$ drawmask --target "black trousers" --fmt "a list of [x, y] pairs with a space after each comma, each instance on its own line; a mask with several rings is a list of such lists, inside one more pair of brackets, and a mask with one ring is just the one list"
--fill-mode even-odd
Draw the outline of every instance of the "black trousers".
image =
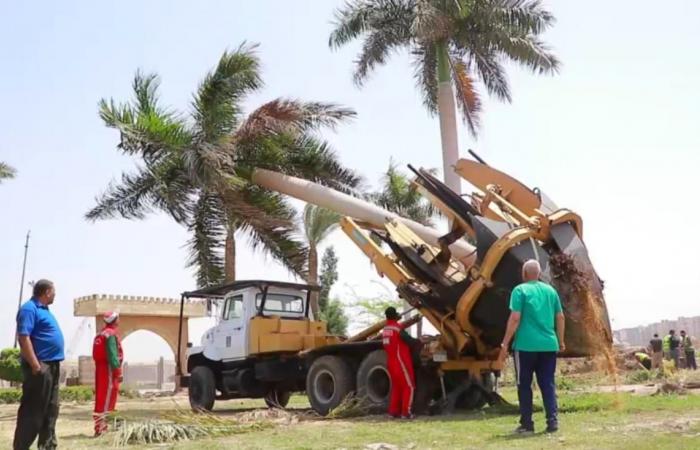
[[13, 446], [14, 450], [28, 450], [38, 435], [38, 450], [52, 450], [57, 448], [57, 440], [55, 432], [55, 426], [59, 411], [59, 384], [60, 362], [41, 362], [42, 370], [37, 375], [33, 374], [27, 363], [22, 361], [23, 380], [21, 401], [18, 412]]

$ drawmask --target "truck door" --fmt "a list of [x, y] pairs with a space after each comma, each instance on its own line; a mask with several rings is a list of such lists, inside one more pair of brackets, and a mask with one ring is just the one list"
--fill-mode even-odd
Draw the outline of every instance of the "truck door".
[[243, 359], [247, 357], [247, 334], [245, 331], [245, 320], [243, 294], [236, 294], [231, 296], [226, 297], [221, 320], [217, 328], [215, 339], [215, 344], [218, 353], [222, 360], [228, 360]]

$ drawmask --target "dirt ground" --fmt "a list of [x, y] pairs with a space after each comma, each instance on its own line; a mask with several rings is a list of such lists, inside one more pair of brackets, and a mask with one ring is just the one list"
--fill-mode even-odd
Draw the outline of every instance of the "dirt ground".
[[[381, 416], [331, 420], [319, 418], [309, 408], [304, 396], [293, 396], [288, 410], [268, 410], [260, 400], [236, 400], [216, 403], [216, 416], [242, 423], [265, 423], [265, 428], [244, 434], [171, 444], [152, 445], [147, 448], [172, 448], [197, 450], [233, 448], [270, 449], [289, 448], [366, 449], [517, 448], [565, 447], [570, 448], [633, 448], [637, 450], [648, 448], [700, 448], [700, 395], [654, 395], [658, 389], [653, 383], [615, 386], [591, 386], [583, 391], [561, 391], [560, 402], [562, 432], [555, 436], [539, 433], [532, 439], [514, 441], [511, 432], [518, 419], [511, 413], [493, 413], [488, 410], [452, 416], [423, 417], [412, 422], [390, 421]], [[113, 448], [114, 433], [99, 439], [92, 438], [91, 405], [63, 402], [57, 427], [60, 449]], [[187, 396], [182, 395], [144, 399], [123, 399], [119, 405], [119, 412], [132, 421], [160, 419], [165, 413], [189, 410]], [[0, 449], [11, 449], [17, 405], [0, 405]], [[504, 390], [504, 396], [511, 402], [515, 401], [514, 389]], [[687, 394], [698, 394], [699, 390], [690, 390]], [[536, 422], [543, 423], [543, 417], [536, 417]], [[127, 448], [146, 448], [135, 445]]]

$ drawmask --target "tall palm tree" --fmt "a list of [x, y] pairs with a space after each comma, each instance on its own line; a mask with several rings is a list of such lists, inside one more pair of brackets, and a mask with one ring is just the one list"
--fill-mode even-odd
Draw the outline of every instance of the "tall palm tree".
[[2, 183], [2, 180], [6, 179], [10, 179], [14, 178], [16, 174], [16, 170], [12, 167], [9, 165], [5, 163], [0, 161], [0, 183]]
[[120, 105], [113, 100], [101, 100], [100, 115], [106, 125], [119, 131], [121, 139], [117, 149], [140, 159], [140, 165], [134, 173], [124, 173], [119, 184], [112, 184], [97, 199], [97, 205], [85, 215], [91, 221], [115, 217], [140, 220], [153, 210], [164, 211], [190, 231], [188, 265], [196, 268], [198, 285], [205, 286], [235, 280], [235, 239], [237, 230], [247, 234], [253, 247], [263, 249], [295, 273], [305, 276], [307, 252], [302, 242], [296, 241], [295, 210], [279, 193], [268, 191], [249, 182], [252, 170], [257, 166], [308, 179], [342, 190], [351, 190], [360, 181], [355, 174], [341, 166], [330, 146], [315, 134], [322, 127], [332, 128], [355, 115], [352, 110], [329, 103], [308, 102], [279, 98], [269, 101], [245, 116], [242, 108], [246, 97], [262, 87], [256, 46], [244, 44], [232, 52], [224, 52], [215, 69], [205, 76], [194, 96], [189, 116], [161, 106], [158, 101], [159, 77], [137, 72], [133, 84], [134, 100]]
[[[340, 219], [340, 215], [333, 211], [311, 204], [307, 204], [304, 209], [303, 214], [303, 229], [306, 239], [308, 247], [308, 271], [307, 280], [309, 284], [318, 285], [318, 246], [332, 231], [338, 227], [338, 223]], [[319, 292], [312, 292], [310, 304], [315, 317], [318, 317], [319, 309], [318, 300], [319, 296]]]
[[422, 92], [425, 106], [430, 112], [439, 114], [443, 157], [443, 167], [446, 184], [456, 192], [460, 193], [460, 177], [450, 168], [459, 159], [454, 88], [457, 94], [456, 99], [470, 133], [475, 136], [478, 128], [481, 104], [476, 85], [478, 79], [489, 93], [502, 100], [511, 102], [511, 94], [503, 63], [510, 60], [540, 73], [553, 73], [558, 70], [559, 62], [539, 36], [554, 23], [554, 16], [544, 8], [539, 0], [351, 0], [336, 12], [334, 31], [330, 35], [329, 44], [331, 48], [338, 48], [355, 39], [364, 39], [356, 64], [354, 78], [356, 84], [361, 86], [375, 66], [384, 64], [392, 53], [400, 49], [407, 49], [412, 57], [416, 84]]

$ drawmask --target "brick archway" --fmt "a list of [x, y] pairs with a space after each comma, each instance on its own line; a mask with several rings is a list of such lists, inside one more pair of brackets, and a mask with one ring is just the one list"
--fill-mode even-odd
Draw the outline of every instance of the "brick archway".
[[[81, 297], [74, 300], [74, 316], [89, 317], [94, 317], [96, 333], [102, 330], [104, 325], [102, 317], [105, 312], [117, 310], [120, 314], [120, 331], [123, 340], [134, 331], [143, 330], [150, 331], [165, 340], [172, 350], [175, 360], [178, 354], [178, 346], [180, 299], [152, 297], [94, 294], [89, 296]], [[183, 309], [182, 333], [180, 346], [181, 366], [186, 372], [186, 360], [188, 337], [188, 320], [192, 317], [206, 317], [206, 302], [199, 300], [186, 300]]]

